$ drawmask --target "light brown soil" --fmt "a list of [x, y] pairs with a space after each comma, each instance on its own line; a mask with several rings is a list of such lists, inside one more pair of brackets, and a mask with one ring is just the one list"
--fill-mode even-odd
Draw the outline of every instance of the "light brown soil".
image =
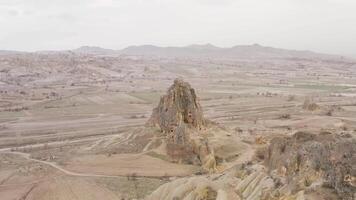
[[190, 165], [185, 165], [177, 164], [166, 161], [146, 155], [118, 154], [120, 155], [111, 155], [110, 157], [103, 155], [92, 155], [76, 157], [72, 158], [68, 163], [65, 163], [65, 168], [71, 171], [82, 173], [90, 173], [108, 175], [112, 175], [129, 176], [133, 174], [140, 176], [154, 177], [177, 176], [187, 176], [192, 174], [197, 171], [198, 167]]

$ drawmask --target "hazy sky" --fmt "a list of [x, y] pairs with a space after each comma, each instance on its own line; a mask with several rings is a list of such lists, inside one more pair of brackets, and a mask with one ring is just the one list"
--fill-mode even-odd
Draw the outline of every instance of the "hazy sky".
[[0, 49], [25, 50], [70, 49], [85, 45], [92, 45], [110, 48], [119, 49], [130, 45], [151, 44], [163, 46], [182, 46], [192, 44], [198, 44], [211, 43], [218, 46], [227, 47], [239, 44], [249, 44], [258, 43], [262, 45], [291, 49], [310, 50], [328, 53], [356, 55], [356, 0], [0, 0]]

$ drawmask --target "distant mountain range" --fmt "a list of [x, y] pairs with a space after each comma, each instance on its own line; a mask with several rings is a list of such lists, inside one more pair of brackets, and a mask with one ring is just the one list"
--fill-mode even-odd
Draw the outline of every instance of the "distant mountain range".
[[281, 49], [269, 47], [262, 46], [257, 44], [251, 45], [240, 45], [234, 46], [230, 48], [222, 48], [214, 46], [210, 44], [205, 45], [192, 45], [184, 47], [159, 47], [150, 45], [136, 46], [131, 46], [124, 49], [120, 51], [121, 54], [136, 55], [166, 56], [177, 57], [220, 57], [243, 58], [287, 58], [285, 57], [294, 58], [292, 57], [301, 58], [308, 58], [319, 57], [330, 58], [341, 57], [323, 54], [316, 53], [309, 51], [301, 51]]
[[84, 46], [77, 49], [72, 50], [73, 52], [83, 54], [100, 54], [135, 55], [150, 56], [161, 57], [192, 57], [233, 58], [244, 58], [248, 59], [259, 58], [302, 58], [309, 59], [313, 58], [324, 59], [338, 59], [343, 58], [343, 56], [323, 54], [309, 51], [305, 51], [289, 50], [277, 48], [262, 46], [258, 44], [248, 45], [238, 45], [228, 48], [223, 48], [215, 46], [211, 44], [207, 44], [201, 45], [194, 44], [194, 45], [185, 46], [181, 47], [162, 47], [151, 45], [130, 46], [121, 50], [104, 49], [104, 48], [89, 46]]
[[[206, 44], [202, 45], [192, 45], [181, 47], [162, 47], [151, 45], [130, 46], [121, 50], [106, 49], [104, 48], [93, 46], [83, 46], [76, 49], [64, 51], [39, 51], [34, 53], [52, 54], [59, 53], [73, 53], [78, 54], [101, 55], [140, 55], [144, 56], [167, 57], [207, 57], [218, 58], [222, 57], [227, 58], [239, 58], [243, 59], [264, 58], [301, 58], [310, 59], [314, 58], [323, 59], [341, 59], [343, 56], [332, 55], [317, 53], [309, 51], [305, 51], [289, 50], [277, 48], [262, 46], [258, 44], [248, 45], [239, 45], [228, 48], [223, 48], [215, 46], [211, 44]], [[7, 54], [24, 53], [26, 52], [6, 51], [0, 51], [0, 55]]]

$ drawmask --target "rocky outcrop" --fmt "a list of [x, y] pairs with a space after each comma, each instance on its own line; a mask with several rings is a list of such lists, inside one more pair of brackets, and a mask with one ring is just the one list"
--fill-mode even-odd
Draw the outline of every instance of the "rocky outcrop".
[[307, 190], [314, 187], [321, 186], [327, 186], [333, 188], [343, 199], [352, 200], [353, 196], [356, 192], [356, 143], [355, 139], [339, 136], [326, 132], [318, 134], [313, 134], [305, 132], [298, 132], [290, 137], [276, 138], [272, 140], [267, 153], [265, 163], [271, 174], [275, 174], [281, 178], [281, 184], [292, 184], [295, 190]]
[[165, 184], [161, 186], [145, 199], [148, 200], [164, 200], [168, 199], [201, 200], [228, 200], [232, 199], [241, 200], [304, 200], [304, 192], [296, 192], [292, 194], [290, 191], [286, 191], [280, 190], [279, 186], [275, 184], [274, 180], [266, 172], [263, 166], [256, 165], [247, 167], [241, 166], [237, 166], [228, 171], [223, 174], [219, 174], [206, 176], [196, 176], [184, 178], [181, 178]]
[[[181, 132], [184, 131], [186, 125], [190, 128], [201, 129], [205, 124], [202, 110], [197, 98], [195, 91], [190, 85], [190, 84], [180, 79], [175, 79], [173, 85], [168, 89], [167, 94], [161, 97], [159, 104], [153, 111], [152, 115], [148, 123], [149, 124], [157, 126], [167, 133]], [[178, 140], [181, 138], [176, 138], [174, 139]]]
[[[195, 176], [177, 179], [169, 183], [163, 185], [146, 198], [148, 200], [172, 199], [207, 200], [207, 199], [216, 200], [235, 199], [240, 200], [295, 200], [314, 199], [315, 195], [323, 199], [338, 199], [353, 200], [355, 192], [355, 140], [349, 137], [335, 135], [325, 132], [318, 135], [305, 132], [298, 132], [292, 136], [274, 138], [266, 152], [264, 165], [249, 163], [237, 165], [221, 174]], [[339, 195], [337, 196], [334, 191]]]
[[203, 112], [194, 89], [190, 85], [190, 84], [180, 79], [176, 79], [173, 84], [168, 90], [166, 95], [162, 96], [158, 105], [153, 111], [151, 117], [147, 123], [147, 125], [157, 127], [166, 135], [167, 153], [173, 161], [190, 163], [195, 164], [199, 164], [208, 169], [215, 169], [216, 165], [213, 150], [210, 148], [208, 140], [204, 135], [203, 130], [206, 125], [206, 121], [203, 116]]
[[146, 200], [158, 200], [177, 199], [196, 200], [207, 200], [209, 199], [214, 200], [218, 197], [222, 200], [227, 200], [227, 198], [223, 196], [222, 192], [218, 192], [219, 187], [217, 184], [205, 177], [192, 177], [190, 178], [182, 178], [163, 185], [146, 198]]

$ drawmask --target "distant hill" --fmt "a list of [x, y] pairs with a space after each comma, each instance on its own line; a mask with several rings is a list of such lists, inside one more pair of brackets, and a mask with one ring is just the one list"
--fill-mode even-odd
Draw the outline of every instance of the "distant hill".
[[210, 44], [206, 44], [208, 45], [192, 45], [184, 47], [160, 47], [151, 45], [133, 46], [128, 47], [120, 51], [121, 54], [134, 55], [142, 55], [161, 56], [186, 57], [205, 56], [209, 56], [218, 54], [222, 49], [223, 48], [216, 47]]
[[[248, 45], [241, 45], [225, 48], [218, 47], [211, 44], [205, 44], [201, 45], [195, 44], [189, 46], [177, 47], [162, 47], [151, 45], [130, 46], [121, 50], [108, 49], [95, 46], [83, 46], [73, 50], [55, 51], [40, 51], [34, 52], [40, 54], [55, 54], [59, 53], [64, 54], [78, 54], [101, 55], [138, 55], [143, 56], [166, 57], [209, 58], [244, 59], [314, 59], [336, 60], [345, 59], [343, 56], [323, 54], [307, 51], [290, 50], [270, 47], [262, 46], [258, 44]], [[0, 51], [0, 55], [25, 53], [27, 52], [9, 51]]]
[[118, 52], [116, 51], [111, 49], [107, 49], [95, 46], [84, 46], [80, 47], [76, 49], [72, 50], [73, 52], [83, 54], [115, 54]]
[[309, 51], [305, 51], [289, 50], [262, 46], [257, 44], [251, 45], [239, 45], [228, 48], [222, 48], [214, 46], [210, 44], [204, 45], [191, 45], [183, 47], [160, 47], [151, 45], [133, 46], [128, 47], [120, 51], [121, 54], [134, 55], [166, 56], [173, 57], [215, 57], [238, 58], [249, 58], [247, 59], [256, 58], [303, 58], [336, 59], [340, 59], [341, 56], [330, 55], [317, 53]]

